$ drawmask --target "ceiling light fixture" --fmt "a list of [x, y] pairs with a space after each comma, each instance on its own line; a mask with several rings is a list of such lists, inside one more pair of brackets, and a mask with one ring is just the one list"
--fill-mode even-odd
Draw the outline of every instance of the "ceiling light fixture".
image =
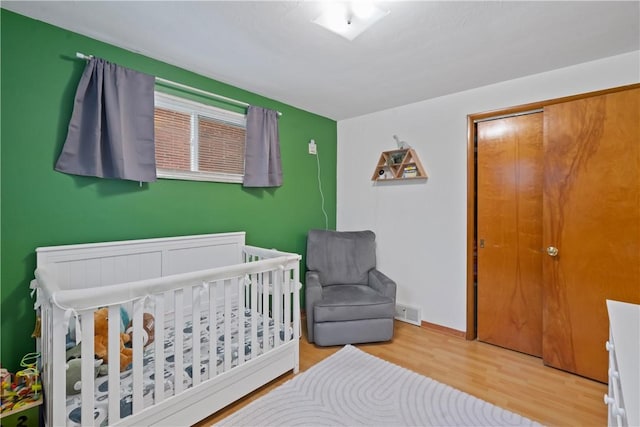
[[323, 2], [325, 8], [322, 14], [317, 18], [313, 22], [349, 40], [354, 39], [372, 25], [389, 13], [389, 11], [384, 11], [377, 6], [371, 1], [359, 0], [351, 2]]

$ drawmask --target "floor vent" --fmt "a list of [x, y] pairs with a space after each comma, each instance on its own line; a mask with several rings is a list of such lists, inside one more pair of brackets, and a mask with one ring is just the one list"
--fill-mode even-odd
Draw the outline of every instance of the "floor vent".
[[403, 304], [396, 304], [395, 319], [409, 323], [419, 326], [421, 325], [421, 312], [419, 308]]

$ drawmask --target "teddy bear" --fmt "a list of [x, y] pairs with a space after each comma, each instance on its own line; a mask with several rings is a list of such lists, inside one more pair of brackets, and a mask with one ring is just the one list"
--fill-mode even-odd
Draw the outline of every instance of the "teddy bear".
[[[108, 357], [108, 308], [104, 307], [99, 309], [94, 312], [94, 353], [98, 359], [102, 359], [106, 365], [109, 362]], [[124, 346], [131, 341], [131, 337], [128, 334], [120, 333], [120, 371], [123, 372], [132, 361], [133, 357], [133, 350], [130, 348]]]

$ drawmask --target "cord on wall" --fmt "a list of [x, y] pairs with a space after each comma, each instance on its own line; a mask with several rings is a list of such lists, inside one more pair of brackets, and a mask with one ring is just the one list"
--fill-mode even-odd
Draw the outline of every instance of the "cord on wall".
[[325, 229], [328, 229], [328, 216], [325, 209], [325, 201], [321, 181], [321, 170], [320, 166], [319, 153], [316, 146], [315, 142], [312, 138], [308, 144], [313, 145], [317, 162], [317, 169], [318, 185], [321, 198], [321, 207], [325, 220]]

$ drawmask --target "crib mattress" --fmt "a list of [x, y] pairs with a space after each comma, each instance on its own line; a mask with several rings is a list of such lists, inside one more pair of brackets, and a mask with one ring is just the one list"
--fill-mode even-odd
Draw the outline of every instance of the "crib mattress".
[[[173, 395], [176, 377], [174, 344], [175, 328], [172, 321], [168, 321], [165, 327], [164, 354], [165, 362], [164, 379], [165, 399]], [[144, 408], [154, 404], [155, 375], [155, 345], [149, 345], [144, 351], [143, 384]], [[192, 320], [188, 318], [184, 321], [183, 372], [179, 374], [183, 382], [183, 390], [192, 386], [193, 359]], [[108, 376], [97, 377], [95, 383], [95, 406], [94, 413], [95, 425], [104, 426], [108, 425]], [[132, 396], [133, 380], [132, 369], [120, 373], [120, 417], [124, 418], [132, 414]], [[210, 339], [209, 322], [207, 316], [200, 319], [201, 327], [201, 360], [200, 364], [201, 382], [209, 378], [209, 343]], [[224, 332], [225, 322], [224, 314], [218, 312], [216, 326], [216, 368], [224, 364], [225, 352]], [[67, 396], [67, 426], [80, 426], [81, 412], [81, 394]], [[231, 312], [231, 341], [232, 367], [237, 365], [240, 346], [238, 339], [238, 307]], [[245, 340], [243, 347], [246, 361], [251, 358], [251, 309], [245, 309], [244, 315]], [[259, 347], [255, 354], [263, 354], [263, 316], [254, 312], [257, 317], [257, 331]], [[270, 318], [268, 322], [269, 328], [269, 349], [274, 345], [274, 321]], [[280, 339], [284, 340], [285, 332], [292, 338], [293, 332], [291, 328], [280, 325]]]

